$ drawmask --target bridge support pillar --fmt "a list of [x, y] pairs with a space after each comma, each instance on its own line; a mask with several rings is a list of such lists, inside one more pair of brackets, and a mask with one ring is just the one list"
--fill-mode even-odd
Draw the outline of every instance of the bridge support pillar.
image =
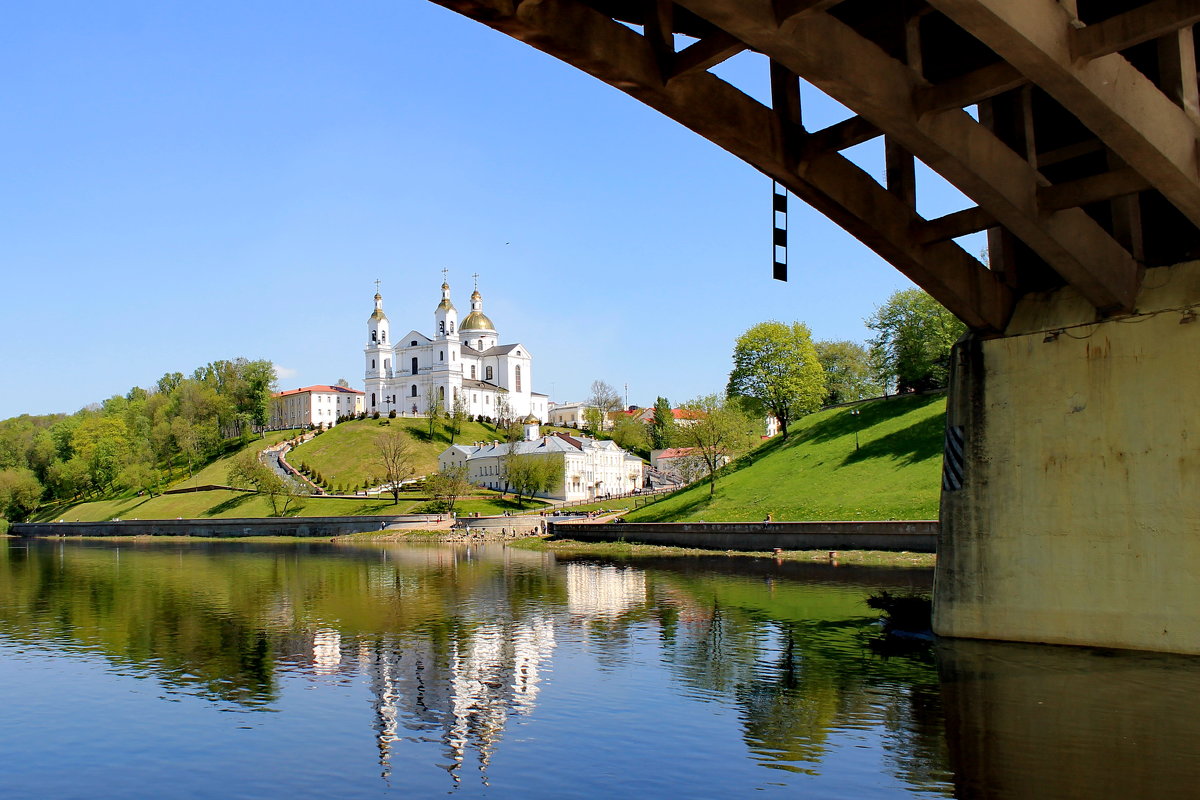
[[935, 593], [934, 630], [945, 636], [1200, 653], [1200, 317], [1200, 261], [1147, 270], [1134, 316], [1098, 321], [1094, 309], [1071, 288], [1023, 298], [1004, 337], [988, 339], [967, 337], [955, 347], [947, 421], [947, 468], [943, 484]]

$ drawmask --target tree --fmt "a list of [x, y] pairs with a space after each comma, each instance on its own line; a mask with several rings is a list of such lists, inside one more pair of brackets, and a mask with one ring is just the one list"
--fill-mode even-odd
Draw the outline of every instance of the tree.
[[426, 387], [425, 396], [425, 401], [427, 421], [428, 425], [427, 428], [429, 440], [431, 441], [434, 433], [436, 421], [441, 415], [443, 408], [443, 393], [438, 391], [440, 388], [431, 383]]
[[896, 291], [865, 323], [878, 334], [870, 343], [873, 356], [881, 366], [886, 379], [894, 380], [898, 391], [916, 391], [945, 387], [948, 382], [951, 347], [966, 330], [965, 325], [920, 288]]
[[467, 476], [467, 469], [465, 465], [448, 467], [426, 478], [426, 487], [439, 507], [449, 513], [453, 513], [458, 498], [470, 492], [473, 487]]
[[667, 399], [661, 396], [656, 398], [652, 423], [650, 432], [652, 449], [659, 450], [670, 448], [675, 436], [675, 423], [673, 411]]
[[412, 477], [415, 471], [415, 458], [409, 437], [403, 429], [397, 428], [380, 434], [375, 441], [377, 452], [377, 463], [383, 471], [383, 477], [393, 496], [394, 504], [398, 504], [402, 481]]
[[621, 414], [614, 424], [612, 432], [612, 439], [623, 449], [644, 454], [650, 449], [651, 439], [649, 427], [638, 416]]
[[508, 457], [504, 466], [506, 482], [511, 486], [519, 505], [524, 505], [523, 497], [531, 498], [535, 494], [548, 492], [556, 488], [561, 483], [563, 475], [563, 459], [561, 454], [542, 455], [521, 454]]
[[754, 325], [736, 340], [733, 355], [734, 366], [729, 378], [727, 394], [732, 397], [745, 398], [778, 419], [782, 437], [786, 439], [790, 422], [819, 408], [826, 393], [825, 375], [806, 325], [795, 321], [789, 326], [774, 320]]
[[302, 501], [301, 497], [292, 491], [282, 477], [261, 461], [258, 453], [251, 449], [247, 449], [235, 456], [231, 463], [227, 474], [231, 485], [252, 489], [267, 496], [272, 508], [272, 516], [281, 516], [287, 512], [289, 508], [297, 508]]
[[0, 517], [11, 520], [22, 519], [37, 508], [43, 493], [43, 487], [32, 471], [24, 467], [14, 467], [0, 470]]
[[616, 389], [602, 380], [594, 380], [591, 386], [591, 393], [587, 402], [590, 407], [596, 409], [599, 413], [599, 426], [592, 427], [589, 417], [589, 426], [595, 433], [608, 427], [611, 415], [622, 409], [622, 400]]
[[716, 395], [708, 395], [689, 402], [683, 407], [695, 411], [694, 424], [678, 427], [678, 446], [692, 449], [691, 457], [696, 467], [701, 467], [708, 477], [711, 498], [715, 492], [716, 472], [734, 458], [748, 450], [755, 439], [755, 422], [743, 413], [736, 403], [729, 402]]
[[465, 392], [460, 391], [456, 393], [450, 411], [447, 429], [449, 436], [449, 443], [453, 445], [456, 439], [469, 415], [469, 411], [465, 396]]
[[827, 391], [823, 404], [831, 405], [878, 396], [883, 393], [883, 386], [878, 377], [868, 349], [862, 345], [851, 341], [819, 341], [814, 344], [819, 361], [825, 370]]

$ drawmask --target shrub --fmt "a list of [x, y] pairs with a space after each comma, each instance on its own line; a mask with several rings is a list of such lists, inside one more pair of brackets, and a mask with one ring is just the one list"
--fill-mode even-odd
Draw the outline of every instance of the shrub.
[[395, 409], [394, 408], [389, 411], [388, 418], [390, 419], [394, 419], [397, 417], [397, 413]]
[[375, 411], [372, 415], [372, 419], [376, 420], [380, 419], [380, 415], [379, 411]]

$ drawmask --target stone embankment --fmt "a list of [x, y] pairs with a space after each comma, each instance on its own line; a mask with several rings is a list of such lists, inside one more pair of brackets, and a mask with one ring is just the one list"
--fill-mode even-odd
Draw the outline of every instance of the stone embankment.
[[936, 551], [938, 521], [806, 522], [753, 522], [625, 523], [596, 524], [549, 521], [548, 530], [552, 537], [587, 542], [604, 542], [619, 541], [718, 550], [752, 551], [791, 550], [869, 550], [932, 553]]
[[418, 515], [259, 518], [184, 519], [166, 520], [126, 520], [99, 522], [15, 523], [10, 531], [13, 535], [25, 537], [90, 536], [99, 537], [126, 536], [190, 536], [215, 538], [261, 536], [328, 537], [382, 530], [422, 529], [441, 520], [439, 515]]

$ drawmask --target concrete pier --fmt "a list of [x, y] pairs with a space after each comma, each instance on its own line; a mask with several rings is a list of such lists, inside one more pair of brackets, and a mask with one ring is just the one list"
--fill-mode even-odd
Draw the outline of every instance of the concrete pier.
[[1096, 311], [1072, 288], [1023, 298], [1004, 337], [967, 339], [957, 344], [953, 358], [935, 595], [934, 631], [947, 636], [1200, 653], [1200, 454], [1200, 323], [1192, 307], [1200, 302], [1200, 263], [1147, 270], [1134, 314], [1098, 321]]

